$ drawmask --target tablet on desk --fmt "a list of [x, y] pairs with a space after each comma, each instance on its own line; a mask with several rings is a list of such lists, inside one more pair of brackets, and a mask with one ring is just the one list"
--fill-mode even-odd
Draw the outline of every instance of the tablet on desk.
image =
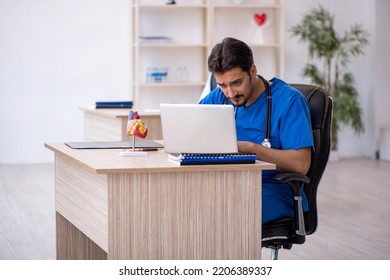
[[[70, 142], [64, 143], [68, 146], [73, 149], [128, 149], [132, 148], [133, 144], [131, 141], [97, 141], [95, 142]], [[160, 143], [153, 140], [137, 139], [135, 141], [135, 148], [140, 149], [160, 149], [164, 147], [163, 144]]]
[[164, 148], [166, 152], [170, 154], [191, 153], [238, 153], [234, 110], [232, 105], [188, 104], [160, 104], [160, 113]]

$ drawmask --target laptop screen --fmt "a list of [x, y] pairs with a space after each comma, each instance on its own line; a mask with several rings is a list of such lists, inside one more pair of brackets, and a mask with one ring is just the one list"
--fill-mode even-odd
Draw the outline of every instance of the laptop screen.
[[171, 154], [188, 153], [238, 153], [237, 146], [236, 130], [233, 106], [229, 105], [183, 104], [160, 104], [160, 109], [163, 139], [164, 143], [164, 148], [166, 152]]

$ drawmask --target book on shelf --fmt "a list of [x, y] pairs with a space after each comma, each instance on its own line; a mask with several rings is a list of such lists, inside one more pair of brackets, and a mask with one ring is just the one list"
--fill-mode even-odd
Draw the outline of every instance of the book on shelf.
[[139, 42], [142, 43], [172, 43], [172, 39], [171, 37], [161, 36], [140, 36], [139, 38]]
[[131, 101], [96, 101], [95, 103], [95, 107], [96, 109], [103, 108], [132, 108], [133, 104], [133, 102]]
[[181, 165], [186, 165], [219, 164], [241, 164], [256, 163], [256, 155], [252, 153], [220, 153], [214, 154], [206, 153], [208, 154], [198, 153], [183, 153], [178, 155], [170, 154], [168, 155], [168, 159], [173, 162], [178, 163]]

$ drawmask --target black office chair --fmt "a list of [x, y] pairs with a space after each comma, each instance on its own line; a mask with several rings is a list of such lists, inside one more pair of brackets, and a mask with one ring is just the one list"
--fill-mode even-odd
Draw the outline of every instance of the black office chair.
[[[291, 188], [294, 194], [295, 214], [295, 218], [284, 218], [267, 223], [262, 226], [262, 247], [271, 248], [271, 259], [278, 259], [278, 250], [282, 248], [285, 249], [291, 249], [293, 244], [303, 244], [306, 239], [306, 235], [310, 235], [316, 230], [318, 222], [317, 203], [317, 192], [318, 186], [328, 161], [330, 151], [331, 135], [332, 100], [326, 90], [318, 86], [299, 84], [291, 84], [291, 86], [299, 90], [309, 102], [315, 151], [312, 157], [310, 168], [306, 176], [290, 173], [281, 173], [274, 177], [275, 181], [282, 183], [287, 183]], [[300, 191], [302, 186], [307, 197], [309, 206], [309, 210], [303, 214]]]
[[[310, 235], [316, 230], [318, 222], [317, 207], [317, 191], [319, 183], [328, 161], [330, 151], [331, 137], [331, 122], [333, 106], [332, 100], [328, 93], [324, 88], [317, 86], [305, 84], [292, 84], [290, 85], [298, 90], [305, 96], [309, 103], [314, 142], [315, 152], [312, 156], [310, 168], [306, 176], [290, 173], [280, 173], [274, 179], [280, 183], [287, 183], [291, 188], [294, 194], [295, 214], [295, 218], [285, 218], [270, 222], [262, 226], [262, 247], [271, 248], [271, 259], [278, 259], [278, 249], [291, 249], [293, 244], [303, 244], [306, 239], [306, 235]], [[309, 210], [304, 213], [302, 206], [301, 190], [302, 186], [307, 197], [309, 206]], [[215, 78], [212, 74], [209, 87], [213, 90], [216, 86]]]

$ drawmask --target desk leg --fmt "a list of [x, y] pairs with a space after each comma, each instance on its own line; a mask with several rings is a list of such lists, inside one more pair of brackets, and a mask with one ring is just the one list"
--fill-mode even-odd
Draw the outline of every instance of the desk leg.
[[107, 259], [107, 253], [98, 246], [79, 230], [61, 215], [58, 213], [56, 213], [56, 248], [57, 260], [79, 260], [81, 259], [86, 260], [90, 259], [99, 260], [103, 260]]

